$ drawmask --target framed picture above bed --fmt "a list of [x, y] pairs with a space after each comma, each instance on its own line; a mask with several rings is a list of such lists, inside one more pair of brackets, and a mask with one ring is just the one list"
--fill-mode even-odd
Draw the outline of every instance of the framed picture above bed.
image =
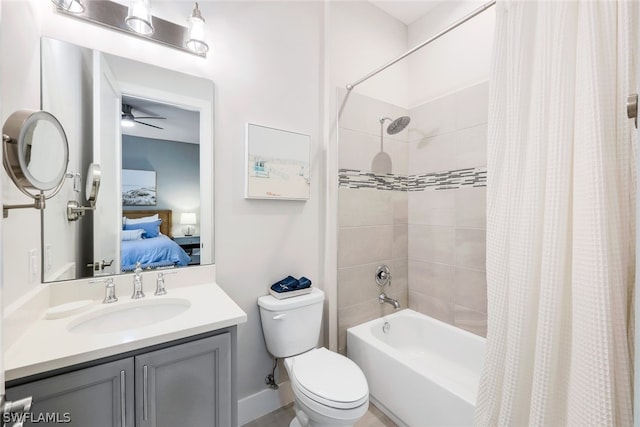
[[156, 189], [156, 171], [137, 170], [127, 169], [122, 169], [122, 206], [154, 206], [157, 204]]

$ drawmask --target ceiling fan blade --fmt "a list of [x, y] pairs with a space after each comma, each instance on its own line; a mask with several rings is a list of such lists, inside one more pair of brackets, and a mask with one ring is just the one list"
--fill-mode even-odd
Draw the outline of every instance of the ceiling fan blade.
[[159, 129], [163, 130], [163, 128], [161, 127], [150, 124], [149, 124], [142, 122], [141, 122], [137, 120], [133, 120], [137, 123], [148, 126]]
[[165, 117], [155, 116], [135, 116], [137, 120], [138, 119], [166, 119]]

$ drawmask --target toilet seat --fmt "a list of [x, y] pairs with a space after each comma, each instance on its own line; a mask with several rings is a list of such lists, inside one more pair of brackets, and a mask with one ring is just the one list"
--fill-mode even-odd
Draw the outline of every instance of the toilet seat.
[[288, 359], [290, 366], [289, 373], [292, 385], [309, 399], [325, 406], [338, 409], [351, 409], [359, 407], [368, 401], [368, 386], [365, 376], [357, 365], [346, 357], [323, 348], [318, 348]]

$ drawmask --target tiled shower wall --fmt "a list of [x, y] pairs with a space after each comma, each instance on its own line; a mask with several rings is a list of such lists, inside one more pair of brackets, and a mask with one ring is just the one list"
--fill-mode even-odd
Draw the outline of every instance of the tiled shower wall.
[[[341, 185], [339, 189], [338, 272], [338, 305], [339, 351], [344, 354], [346, 346], [346, 329], [350, 327], [392, 312], [393, 308], [388, 304], [380, 305], [377, 299], [380, 289], [375, 281], [376, 268], [382, 264], [388, 265], [392, 273], [392, 284], [384, 289], [388, 295], [399, 300], [402, 307], [407, 307], [407, 286], [408, 256], [407, 231], [408, 227], [407, 192], [380, 188], [393, 188], [393, 176], [389, 181], [382, 175], [377, 182], [372, 174], [358, 176], [361, 185]], [[370, 171], [372, 158], [380, 151], [380, 118], [386, 116], [394, 118], [408, 114], [408, 110], [352, 93], [340, 121], [339, 138], [339, 166], [340, 170]], [[407, 176], [407, 132], [394, 136], [385, 135], [384, 149], [391, 157], [393, 175]]]
[[[356, 94], [351, 94], [340, 121], [339, 140], [339, 165], [338, 306], [339, 350], [345, 352], [347, 328], [394, 311], [389, 304], [380, 305], [376, 299], [381, 289], [375, 284], [374, 275], [378, 264], [388, 264], [393, 276], [391, 287], [385, 287], [384, 292], [400, 301], [402, 307], [408, 307], [480, 335], [486, 335], [486, 276], [485, 271], [486, 211], [486, 148], [488, 84], [483, 83], [409, 110]], [[396, 118], [408, 114], [412, 119], [408, 129], [394, 136], [385, 135], [384, 150], [392, 159], [392, 174], [380, 175], [371, 172], [371, 161], [380, 149], [380, 117]]]
[[409, 191], [408, 198], [409, 307], [433, 317], [483, 336], [486, 336], [487, 302], [485, 262], [486, 230], [486, 159], [488, 83], [483, 83], [457, 92], [411, 110], [412, 124], [409, 134], [409, 175], [443, 171], [476, 170], [476, 178], [461, 185], [451, 185], [438, 190]]

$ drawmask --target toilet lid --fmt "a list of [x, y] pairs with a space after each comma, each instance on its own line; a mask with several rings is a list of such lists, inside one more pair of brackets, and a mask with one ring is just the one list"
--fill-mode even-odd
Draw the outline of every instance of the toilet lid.
[[318, 348], [295, 357], [292, 365], [293, 379], [300, 390], [308, 397], [327, 406], [338, 408], [351, 408], [359, 406], [368, 399], [368, 386], [365, 376], [357, 365], [346, 357], [323, 348]]

